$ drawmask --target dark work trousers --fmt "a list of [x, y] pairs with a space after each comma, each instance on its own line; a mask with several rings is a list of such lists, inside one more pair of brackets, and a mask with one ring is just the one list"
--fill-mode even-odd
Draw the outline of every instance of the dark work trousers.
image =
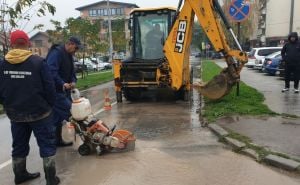
[[70, 96], [66, 93], [56, 93], [56, 97], [55, 104], [53, 109], [54, 113], [54, 118], [55, 126], [61, 126], [63, 120], [64, 120], [68, 121], [71, 115], [70, 111], [71, 107], [71, 101]]
[[57, 153], [56, 152], [55, 127], [53, 121], [53, 114], [50, 114], [49, 116], [41, 120], [36, 121], [32, 122], [11, 122], [11, 130], [13, 142], [12, 146], [13, 148], [12, 153], [12, 157], [15, 158], [25, 158], [29, 153], [30, 148], [29, 143], [31, 135], [32, 131], [33, 132], [38, 144], [40, 152], [40, 156], [43, 158], [53, 156]]
[[297, 89], [299, 88], [299, 82], [300, 70], [300, 66], [296, 66], [286, 65], [285, 68], [285, 88], [290, 88], [290, 81], [294, 80], [294, 88]]

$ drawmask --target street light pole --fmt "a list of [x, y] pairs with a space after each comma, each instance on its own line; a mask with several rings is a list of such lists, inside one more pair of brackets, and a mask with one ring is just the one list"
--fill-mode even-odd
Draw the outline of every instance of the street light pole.
[[107, 5], [108, 19], [108, 23], [109, 39], [109, 62], [112, 62], [113, 44], [112, 39], [112, 35], [111, 20], [111, 11], [109, 3], [109, 0], [107, 0]]
[[291, 4], [290, 19], [289, 32], [290, 34], [293, 30], [293, 24], [294, 10], [294, 0], [291, 0]]

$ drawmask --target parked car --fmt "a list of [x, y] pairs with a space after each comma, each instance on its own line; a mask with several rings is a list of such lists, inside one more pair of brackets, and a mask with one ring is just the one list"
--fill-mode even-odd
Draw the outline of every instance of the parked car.
[[196, 58], [202, 57], [201, 56], [201, 52], [199, 52], [194, 55]]
[[264, 72], [265, 72], [265, 68], [269, 61], [270, 61], [274, 58], [281, 57], [281, 51], [277, 51], [277, 52], [272, 53], [261, 59], [262, 63], [262, 64], [261, 68], [260, 66], [255, 66], [255, 68], [257, 68], [263, 71]]
[[246, 64], [247, 67], [252, 68], [255, 66], [255, 62], [257, 59], [257, 63], [261, 65], [261, 67], [263, 63], [262, 63], [261, 59], [268, 55], [277, 51], [281, 51], [282, 47], [261, 47], [259, 48], [253, 48], [250, 52], [248, 56], [248, 62]]
[[100, 59], [95, 58], [91, 58], [91, 61], [97, 65], [97, 68], [100, 72], [100, 70], [104, 70], [111, 69], [112, 68], [112, 64], [107, 62], [104, 62]]
[[282, 58], [280, 54], [279, 56], [271, 58], [266, 58], [265, 60], [264, 67], [264, 71], [269, 74], [272, 75], [277, 75], [275, 74], [279, 73], [279, 65], [282, 60]]
[[88, 71], [95, 71], [96, 70], [94, 65], [93, 65], [89, 63], [85, 64]]
[[112, 69], [112, 64], [110, 63], [99, 61], [98, 65], [105, 70], [110, 69]]
[[86, 69], [86, 65], [84, 65], [81, 63], [77, 61], [78, 62], [74, 62], [74, 67], [75, 73], [80, 73], [84, 71]]
[[83, 59], [81, 59], [77, 62], [80, 62], [82, 65], [84, 63], [87, 67], [88, 70], [96, 71], [100, 71], [100, 70], [97, 65], [97, 64], [94, 63], [91, 59], [87, 58], [85, 58], [83, 62]]
[[262, 59], [257, 59], [255, 60], [255, 64], [254, 68], [259, 70], [264, 71], [264, 66], [266, 58], [270, 59], [269, 60], [273, 58], [281, 56], [281, 51], [277, 51], [275, 52], [270, 54], [266, 56], [261, 58]]
[[212, 54], [211, 58], [214, 59], [220, 59], [224, 57], [222, 53], [218, 52], [216, 52]]

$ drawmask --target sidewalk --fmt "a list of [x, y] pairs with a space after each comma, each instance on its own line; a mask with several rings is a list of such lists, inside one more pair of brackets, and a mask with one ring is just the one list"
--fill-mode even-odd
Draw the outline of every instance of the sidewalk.
[[[227, 117], [219, 120], [215, 123], [226, 129], [229, 129], [235, 132], [248, 137], [256, 144], [272, 151], [286, 154], [292, 158], [300, 159], [300, 118], [284, 118], [280, 116], [272, 117], [244, 117], [236, 116], [234, 117]], [[285, 114], [300, 116], [300, 94], [296, 94], [292, 91], [284, 93], [280, 92], [284, 85], [284, 81], [278, 78], [280, 77], [268, 76], [252, 69], [248, 69], [245, 67], [242, 71], [241, 76], [241, 80], [248, 85], [256, 89], [260, 92], [263, 93], [266, 99], [264, 103], [272, 110], [280, 114], [284, 113]], [[225, 64], [218, 61], [216, 63], [224, 68]]]

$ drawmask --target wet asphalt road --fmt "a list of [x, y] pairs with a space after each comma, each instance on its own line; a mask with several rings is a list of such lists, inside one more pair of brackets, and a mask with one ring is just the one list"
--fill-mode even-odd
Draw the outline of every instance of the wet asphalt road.
[[[193, 101], [190, 103], [179, 101], [166, 101], [158, 102], [149, 100], [145, 101], [132, 103], [126, 101], [121, 104], [114, 105], [111, 111], [102, 111], [96, 116], [110, 126], [117, 123], [117, 128], [127, 129], [133, 132], [137, 138], [135, 151], [120, 153], [111, 153], [100, 156], [93, 154], [86, 156], [80, 156], [77, 152], [77, 147], [81, 143], [78, 138], [74, 146], [66, 148], [59, 148], [57, 154], [57, 172], [62, 181], [61, 185], [115, 185], [119, 184], [128, 185], [237, 185], [295, 185], [300, 183], [300, 177], [294, 174], [288, 173], [259, 164], [249, 158], [234, 153], [217, 141], [217, 138], [206, 128], [202, 127], [198, 116], [197, 109], [199, 109], [199, 97], [197, 92], [193, 91]], [[2, 117], [0, 126], [1, 148], [0, 165], [10, 158], [10, 138], [9, 124]], [[30, 156], [28, 162], [30, 171], [42, 171], [42, 160], [39, 158], [37, 148], [33, 138]], [[8, 185], [13, 184], [13, 177], [10, 164], [0, 169], [0, 185]], [[92, 91], [86, 92], [88, 96], [93, 97], [95, 100], [101, 96], [102, 87], [95, 87]], [[23, 183], [26, 185], [45, 185], [44, 176], [28, 183]], [[65, 137], [70, 139], [69, 130], [65, 129]], [[96, 111], [103, 106], [99, 102], [94, 109]], [[103, 86], [111, 86], [107, 84]]]

